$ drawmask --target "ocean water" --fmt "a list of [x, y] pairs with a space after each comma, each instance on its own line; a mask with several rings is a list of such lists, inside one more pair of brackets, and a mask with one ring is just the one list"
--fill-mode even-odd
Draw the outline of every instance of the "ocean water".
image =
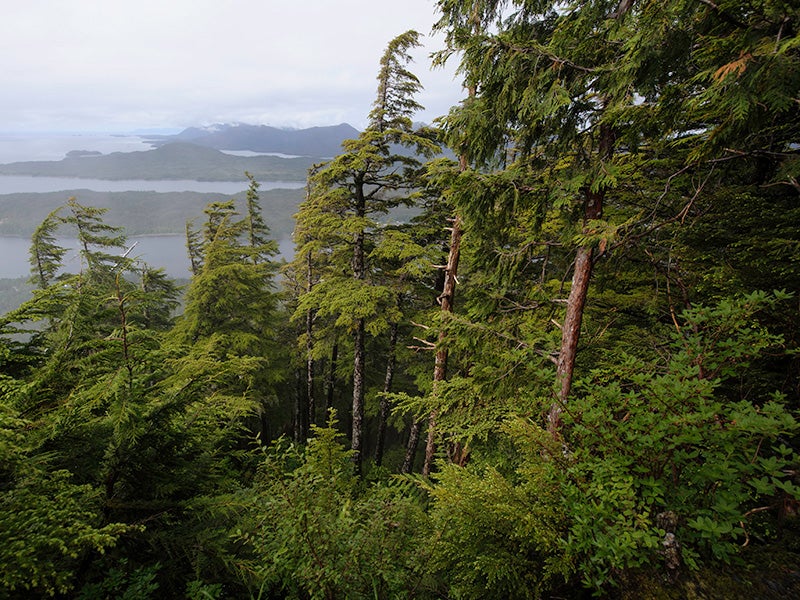
[[[190, 264], [187, 252], [185, 235], [152, 235], [150, 236], [135, 236], [127, 239], [127, 248], [133, 247], [128, 256], [140, 259], [155, 268], [163, 268], [168, 276], [176, 278], [188, 278], [190, 274]], [[0, 279], [26, 277], [30, 276], [29, 252], [30, 240], [22, 237], [0, 236], [0, 274]], [[81, 268], [77, 240], [71, 239], [59, 240], [59, 245], [68, 249], [64, 259], [65, 270], [74, 273], [79, 272]], [[290, 238], [279, 240], [279, 259], [292, 260], [294, 251], [294, 244]]]
[[[0, 133], [0, 164], [28, 161], [57, 161], [63, 159], [71, 150], [91, 151], [103, 153], [145, 151], [153, 148], [146, 138], [132, 134]], [[0, 175], [0, 194], [21, 193], [42, 193], [69, 190], [87, 189], [100, 192], [143, 191], [152, 191], [160, 193], [190, 191], [227, 194], [235, 194], [247, 189], [247, 182], [229, 182], [182, 180], [119, 180], [115, 181], [80, 178], [19, 176], [15, 175]], [[305, 186], [304, 182], [260, 181], [260, 190], [281, 189], [299, 189]], [[252, 156], [257, 153], [245, 152], [229, 152], [231, 154]]]
[[[0, 133], [0, 163], [40, 160], [61, 160], [68, 152], [76, 150], [95, 151], [104, 153], [148, 150], [152, 148], [145, 138], [132, 134], [86, 134]], [[247, 189], [247, 182], [204, 182], [189, 180], [138, 180], [116, 181], [56, 177], [0, 176], [0, 194], [19, 193], [39, 193], [86, 189], [103, 192], [142, 191], [166, 192], [185, 191], [234, 194]], [[189, 277], [189, 264], [183, 235], [155, 235], [129, 238], [129, 245], [135, 243], [131, 256], [137, 256], [152, 266], [164, 268], [167, 274], [174, 277]], [[0, 236], [0, 278], [28, 277], [30, 266], [28, 262], [29, 239], [11, 236]], [[261, 181], [261, 190], [278, 189], [297, 189], [305, 186], [301, 182]], [[293, 253], [293, 242], [289, 239], [279, 241], [281, 256], [290, 260]], [[70, 251], [65, 258], [67, 269], [73, 271], [80, 269], [76, 251]], [[70, 241], [66, 239], [62, 245], [71, 247]]]
[[141, 136], [130, 134], [66, 133], [40, 133], [0, 133], [0, 164], [27, 161], [53, 161], [63, 159], [68, 152], [75, 150], [97, 151], [105, 154], [113, 152], [128, 152], [149, 150], [153, 147], [146, 139]]
[[[101, 192], [148, 191], [160, 193], [189, 191], [205, 193], [236, 194], [247, 189], [249, 182], [178, 180], [106, 180], [83, 178], [25, 176], [21, 175], [0, 175], [0, 194], [25, 193], [42, 193], [84, 189]], [[260, 190], [283, 189], [300, 189], [306, 186], [304, 182], [259, 181]]]

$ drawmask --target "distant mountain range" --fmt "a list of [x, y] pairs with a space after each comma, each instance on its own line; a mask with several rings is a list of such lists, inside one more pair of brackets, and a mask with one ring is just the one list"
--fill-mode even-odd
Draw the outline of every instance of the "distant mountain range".
[[262, 125], [234, 124], [218, 124], [207, 127], [192, 127], [170, 136], [146, 136], [147, 141], [157, 146], [177, 142], [186, 142], [222, 151], [249, 151], [263, 153], [273, 153], [296, 156], [330, 158], [340, 153], [342, 140], [356, 138], [360, 132], [349, 124], [301, 129], [283, 129]]

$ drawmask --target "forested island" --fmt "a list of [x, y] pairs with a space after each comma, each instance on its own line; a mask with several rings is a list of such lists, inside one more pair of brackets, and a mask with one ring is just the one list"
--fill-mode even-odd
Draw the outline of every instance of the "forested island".
[[108, 179], [168, 180], [175, 179], [206, 181], [244, 181], [244, 171], [251, 172], [255, 177], [289, 181], [303, 181], [308, 168], [316, 162], [312, 157], [236, 156], [193, 143], [173, 142], [148, 151], [126, 152], [115, 152], [105, 155], [70, 154], [60, 161], [26, 161], [0, 165], [0, 175], [22, 175]]
[[[233, 199], [240, 209], [244, 208], [246, 192], [234, 194], [188, 192], [157, 192], [145, 191], [101, 192], [78, 188], [71, 190], [43, 193], [21, 193], [0, 195], [0, 210], [4, 216], [0, 224], [0, 234], [30, 236], [47, 214], [62, 205], [68, 197], [74, 196], [80, 198], [82, 204], [107, 208], [104, 220], [111, 224], [124, 223], [126, 235], [169, 234], [184, 233], [187, 219], [203, 219], [203, 209], [208, 204]], [[277, 238], [290, 237], [294, 226], [293, 216], [304, 196], [303, 189], [275, 189], [260, 193], [261, 201], [269, 215], [272, 234]]]
[[[441, 1], [437, 25], [449, 48], [434, 60], [460, 60], [466, 97], [433, 127], [414, 126], [420, 83], [408, 64], [420, 36], [411, 30], [390, 41], [378, 67], [378, 92], [365, 130], [344, 142], [337, 156], [310, 167], [295, 223], [293, 261], [280, 262], [254, 172], [242, 199], [211, 201], [185, 232], [192, 273], [180, 310], [176, 283], [129, 254], [124, 230], [78, 196], [56, 207], [36, 226], [31, 245], [33, 296], [0, 319], [0, 597], [119, 598], [627, 598], [788, 598], [800, 596], [800, 352], [800, 184], [800, 43], [800, 8], [792, 3], [600, 0], [574, 3]], [[80, 269], [64, 273], [63, 235], [79, 240]], [[385, 218], [400, 208], [408, 218]]]

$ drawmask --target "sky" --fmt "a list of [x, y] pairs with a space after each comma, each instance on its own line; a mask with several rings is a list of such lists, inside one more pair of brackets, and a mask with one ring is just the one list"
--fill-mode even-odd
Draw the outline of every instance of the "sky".
[[442, 37], [429, 35], [437, 16], [434, 0], [6, 0], [0, 25], [0, 68], [2, 87], [0, 98], [0, 132], [45, 131], [130, 132], [236, 122], [298, 128], [344, 123], [363, 128], [375, 96], [379, 60], [389, 40], [411, 28], [423, 34], [424, 47], [415, 52], [411, 68], [425, 88], [416, 99], [427, 108], [414, 119], [427, 122], [445, 113], [464, 96], [453, 64], [431, 71], [429, 53], [442, 48]]

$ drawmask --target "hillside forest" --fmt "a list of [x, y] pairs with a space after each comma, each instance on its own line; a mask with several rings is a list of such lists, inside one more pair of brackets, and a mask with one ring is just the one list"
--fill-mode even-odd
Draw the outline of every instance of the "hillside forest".
[[[390, 41], [377, 67], [377, 91], [367, 126], [331, 159], [311, 167], [294, 225], [294, 260], [280, 262], [253, 174], [244, 201], [213, 201], [185, 231], [193, 275], [185, 289], [127, 253], [124, 225], [107, 223], [103, 209], [70, 197], [37, 226], [30, 248], [32, 296], [0, 320], [0, 598], [516, 599], [543, 598], [787, 598], [800, 596], [800, 296], [800, 5], [787, 0], [574, 0], [438, 0], [432, 20], [447, 44], [433, 62], [457, 61], [465, 98], [432, 126], [413, 125], [420, 85], [409, 58], [420, 37], [411, 30]], [[65, 273], [61, 236], [80, 241], [81, 268]]]

